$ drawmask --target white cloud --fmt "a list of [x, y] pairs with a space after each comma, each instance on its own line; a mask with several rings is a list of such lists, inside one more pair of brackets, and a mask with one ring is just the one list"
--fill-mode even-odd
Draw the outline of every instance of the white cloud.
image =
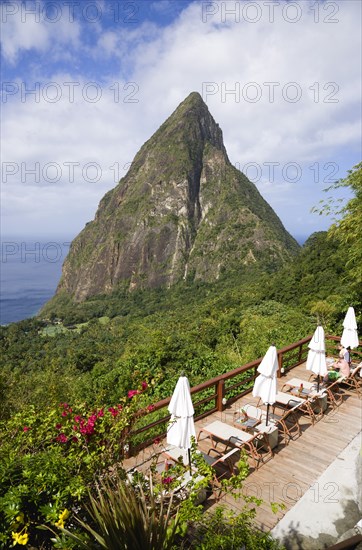
[[[27, 50], [34, 49], [37, 51], [45, 51], [49, 45], [50, 35], [44, 23], [38, 23], [34, 20], [22, 21], [20, 9], [10, 17], [10, 15], [5, 16], [6, 4], [2, 4], [1, 8], [2, 14], [2, 20], [7, 22], [1, 24], [1, 31], [2, 55], [11, 63], [15, 63], [21, 50]], [[11, 5], [16, 6], [16, 2]]]
[[118, 46], [119, 40], [119, 35], [115, 32], [109, 31], [104, 33], [99, 37], [97, 46], [101, 49], [102, 53], [109, 55], [113, 54], [114, 55]]
[[[58, 187], [51, 184], [41, 187], [19, 183], [15, 183], [11, 187], [3, 186], [3, 220], [1, 233], [2, 237], [22, 234], [24, 238], [29, 237], [73, 235], [82, 229], [86, 221], [90, 221], [94, 216], [94, 204], [98, 204], [105, 191], [95, 185], [71, 185]], [[12, 217], [14, 212], [17, 212], [16, 218]], [[83, 200], [85, 196], [89, 197], [88, 201]], [[21, 220], [21, 225], [19, 228], [19, 220]]]
[[81, 26], [76, 20], [72, 21], [70, 15], [66, 16], [60, 5], [58, 13], [59, 20], [52, 23], [50, 13], [43, 11], [47, 5], [39, 2], [24, 4], [20, 2], [10, 2], [1, 4], [1, 34], [2, 56], [10, 64], [16, 64], [22, 53], [33, 50], [40, 55], [46, 53], [53, 62], [63, 58], [69, 58], [69, 46], [76, 48], [80, 46], [80, 38]]

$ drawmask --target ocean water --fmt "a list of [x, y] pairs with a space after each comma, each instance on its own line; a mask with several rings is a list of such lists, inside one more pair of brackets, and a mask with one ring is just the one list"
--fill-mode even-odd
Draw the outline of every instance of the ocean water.
[[33, 240], [3, 239], [1, 243], [0, 282], [0, 324], [3, 325], [22, 320], [36, 315], [42, 307], [54, 294], [61, 275], [62, 264], [69, 250], [70, 240], [65, 239], [43, 242], [39, 240]]

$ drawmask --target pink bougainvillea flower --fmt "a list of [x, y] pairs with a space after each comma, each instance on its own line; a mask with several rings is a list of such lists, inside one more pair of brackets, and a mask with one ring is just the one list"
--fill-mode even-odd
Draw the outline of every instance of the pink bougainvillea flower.
[[[73, 413], [72, 412], [72, 409], [69, 404], [65, 403], [60, 403], [59, 406], [65, 410], [62, 412], [66, 412], [65, 411], [69, 414]], [[62, 414], [64, 417], [63, 413]]]
[[123, 406], [120, 404], [118, 404], [117, 407], [120, 411], [121, 410], [123, 409]]
[[160, 443], [160, 438], [155, 438], [153, 441], [154, 444], [157, 445]]
[[119, 411], [113, 407], [109, 407], [108, 410], [113, 417], [116, 417], [118, 415]]
[[151, 404], [152, 405], [148, 405], [147, 408], [148, 411], [151, 412], [155, 409], [155, 406]]
[[62, 443], [66, 443], [68, 440], [67, 436], [65, 434], [61, 433], [62, 434], [59, 434], [56, 438], [57, 441]]
[[72, 439], [73, 442], [78, 442], [78, 438], [75, 436], [73, 436]]
[[74, 418], [74, 420], [76, 423], [80, 423], [81, 421], [81, 417], [78, 415], [77, 414]]
[[57, 423], [55, 426], [56, 429], [59, 430], [63, 428], [61, 427], [63, 427], [61, 423]]
[[141, 385], [142, 386], [142, 390], [143, 390], [147, 389], [148, 385], [147, 382], [143, 381]]
[[97, 416], [99, 418], [104, 416], [104, 409], [102, 408], [98, 411]]
[[30, 427], [26, 426], [24, 426], [23, 429], [24, 432], [26, 432], [30, 430]]
[[87, 437], [93, 435], [95, 431], [95, 427], [97, 416], [95, 413], [88, 418], [87, 423], [82, 419], [80, 422], [79, 426], [79, 430], [81, 434], [86, 436]]
[[128, 398], [131, 399], [136, 395], [140, 393], [140, 391], [138, 390], [129, 390], [128, 393]]
[[174, 479], [170, 476], [163, 478], [162, 481], [163, 484], [170, 484], [173, 480]]

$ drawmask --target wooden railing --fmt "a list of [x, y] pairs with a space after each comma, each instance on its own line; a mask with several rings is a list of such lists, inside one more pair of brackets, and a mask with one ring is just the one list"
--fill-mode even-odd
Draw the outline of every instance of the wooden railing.
[[[213, 413], [224, 410], [226, 406], [231, 404], [252, 391], [257, 372], [257, 368], [262, 361], [262, 357], [249, 363], [191, 388], [195, 413], [195, 420], [201, 419]], [[167, 408], [171, 398], [171, 396], [154, 404], [152, 408], [152, 412], [140, 414], [129, 433], [129, 445], [126, 452], [127, 456], [135, 455], [143, 448], [151, 445], [158, 439], [166, 437], [167, 424], [170, 418]], [[308, 345], [313, 335], [309, 335], [305, 338], [278, 350], [278, 378], [282, 377], [290, 370], [306, 361], [308, 352]], [[325, 339], [327, 356], [337, 356], [337, 345], [341, 338], [327, 335]], [[352, 359], [361, 360], [362, 353], [352, 350]]]

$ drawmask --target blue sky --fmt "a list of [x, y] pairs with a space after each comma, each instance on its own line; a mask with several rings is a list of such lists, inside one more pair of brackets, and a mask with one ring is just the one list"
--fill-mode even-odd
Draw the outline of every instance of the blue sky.
[[19, 2], [10, 0], [2, 3], [2, 172], [1, 191], [2, 235], [73, 238], [94, 216], [100, 199], [125, 174], [136, 152], [191, 91], [199, 91], [223, 131], [225, 145], [231, 162], [248, 175], [293, 235], [307, 235], [330, 226], [331, 220], [309, 212], [326, 195], [322, 190], [347, 173], [361, 158], [361, 104], [361, 3], [354, 0], [332, 1], [191, 1], [169, 0]]

